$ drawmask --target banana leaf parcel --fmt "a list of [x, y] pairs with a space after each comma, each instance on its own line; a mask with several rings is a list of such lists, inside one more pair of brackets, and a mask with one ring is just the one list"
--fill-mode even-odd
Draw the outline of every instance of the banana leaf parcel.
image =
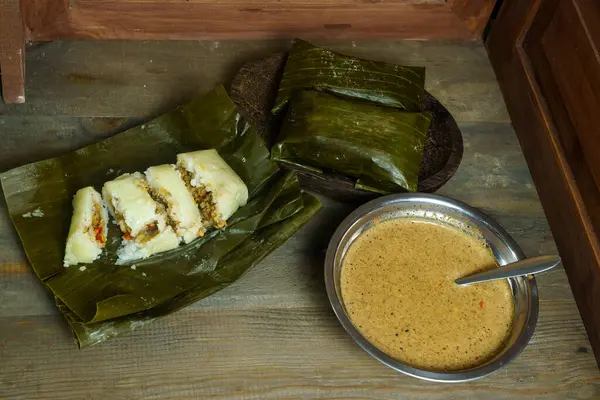
[[[4, 173], [0, 177], [9, 212], [34, 271], [41, 281], [55, 296], [57, 305], [69, 323], [80, 347], [92, 345], [132, 330], [184, 307], [229, 285], [290, 237], [319, 210], [320, 204], [315, 198], [302, 192], [295, 174], [281, 172], [269, 158], [269, 153], [254, 130], [241, 118], [223, 87], [218, 85], [214, 90], [151, 121], [108, 139], [59, 157], [22, 166]], [[204, 148], [215, 148], [246, 183], [250, 196], [249, 202], [230, 218], [228, 225], [224, 230], [214, 231], [186, 245], [128, 266], [115, 266], [116, 251], [120, 241], [120, 234], [115, 224], [110, 227], [108, 245], [100, 259], [84, 266], [63, 267], [64, 246], [71, 216], [71, 199], [77, 189], [89, 185], [96, 187], [122, 173], [142, 170], [152, 165], [174, 162], [177, 153]]]
[[425, 67], [410, 67], [361, 59], [340, 54], [321, 48], [316, 47], [305, 41], [295, 39], [285, 65], [272, 113], [279, 114], [296, 91], [303, 89], [314, 89], [375, 103], [408, 111], [421, 111], [423, 106]]
[[346, 100], [318, 91], [300, 91], [292, 99], [276, 143], [272, 149], [272, 159], [305, 168], [317, 172], [329, 170], [351, 177], [357, 178], [356, 187], [383, 193], [405, 191], [416, 191], [420, 165], [427, 133], [431, 120], [430, 113], [412, 113], [366, 103]]

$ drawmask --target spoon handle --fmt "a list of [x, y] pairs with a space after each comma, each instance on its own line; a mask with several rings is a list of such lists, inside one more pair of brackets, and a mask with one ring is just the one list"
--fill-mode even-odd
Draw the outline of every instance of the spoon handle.
[[456, 279], [454, 283], [461, 285], [465, 285], [493, 280], [510, 278], [511, 277], [541, 273], [552, 269], [561, 263], [560, 257], [556, 256], [540, 256], [536, 257], [528, 258], [496, 268], [477, 273]]

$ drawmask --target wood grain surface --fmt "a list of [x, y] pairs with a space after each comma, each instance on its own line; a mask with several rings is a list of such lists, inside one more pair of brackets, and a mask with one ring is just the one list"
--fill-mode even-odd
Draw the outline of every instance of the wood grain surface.
[[22, 0], [29, 40], [100, 39], [165, 40], [170, 39], [250, 39], [291, 38], [298, 35], [308, 38], [399, 38], [422, 39], [479, 39], [496, 0], [380, 0], [374, 1], [352, 0], [262, 0], [258, 1], [236, 0], [216, 1], [194, 0]]
[[[61, 316], [28, 266], [4, 204], [0, 200], [0, 399], [295, 399], [299, 398], [364, 399], [586, 399], [600, 396], [600, 377], [563, 269], [539, 276], [540, 316], [536, 332], [523, 354], [506, 368], [480, 381], [452, 385], [423, 382], [397, 373], [369, 357], [346, 334], [329, 307], [323, 283], [323, 257], [331, 233], [353, 207], [323, 198], [325, 209], [302, 230], [232, 286], [184, 310], [133, 333], [82, 351], [78, 350]], [[59, 154], [105, 137], [124, 127], [168, 108], [198, 89], [205, 89], [224, 79], [254, 53], [270, 53], [275, 46], [285, 47], [285, 43], [238, 42], [156, 43], [52, 43], [29, 51], [29, 101], [21, 108], [0, 105], [0, 170]], [[439, 191], [480, 208], [507, 228], [528, 256], [557, 251], [516, 137], [508, 119], [483, 46], [472, 43], [364, 42], [337, 42], [332, 47], [354, 51], [357, 55], [427, 66], [429, 91], [440, 99], [455, 116], [463, 133], [465, 153], [457, 174]]]
[[25, 68], [24, 64], [25, 38], [25, 30], [22, 17], [20, 0], [0, 0], [0, 55], [1, 89], [0, 94], [4, 102], [9, 103], [23, 103], [25, 100]]
[[[167, 44], [160, 42], [97, 41], [93, 44], [84, 41], [43, 43], [27, 48], [28, 75], [27, 80], [28, 99], [24, 105], [5, 105], [0, 108], [2, 115], [22, 115], [104, 117], [147, 117], [173, 107], [196, 92], [209, 90], [215, 82], [229, 82], [244, 62], [287, 50], [290, 44], [289, 39], [263, 41], [174, 41]], [[314, 44], [347, 54], [383, 61], [427, 66], [426, 87], [443, 104], [448, 107], [458, 122], [510, 122], [506, 109], [501, 100], [501, 94], [484, 48], [478, 42], [362, 41], [333, 42], [315, 39]], [[101, 101], [108, 98], [120, 101]]]
[[469, 30], [481, 34], [484, 30], [489, 21], [489, 17], [496, 3], [496, 0], [454, 0], [452, 4], [452, 10], [464, 23]]

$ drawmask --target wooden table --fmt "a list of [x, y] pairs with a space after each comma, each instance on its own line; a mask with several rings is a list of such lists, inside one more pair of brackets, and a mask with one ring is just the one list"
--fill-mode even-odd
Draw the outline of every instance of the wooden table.
[[[329, 306], [323, 285], [322, 262], [329, 235], [352, 207], [324, 199], [325, 207], [307, 226], [234, 285], [186, 309], [141, 330], [82, 351], [78, 350], [61, 316], [29, 267], [3, 202], [0, 206], [0, 399], [268, 399], [301, 398], [506, 399], [510, 398], [579, 399], [600, 396], [600, 377], [563, 269], [539, 277], [540, 316], [536, 332], [524, 353], [506, 368], [487, 378], [470, 383], [449, 385], [429, 383], [406, 377], [378, 363], [359, 348], [338, 323]], [[227, 81], [244, 61], [284, 49], [288, 42], [57, 42], [28, 49], [28, 103], [0, 106], [0, 171], [91, 143], [177, 104], [197, 90], [206, 90], [219, 81]], [[477, 206], [502, 223], [529, 256], [556, 252], [555, 246], [483, 46], [477, 42], [347, 42], [330, 43], [330, 47], [357, 55], [427, 67], [427, 89], [452, 111], [464, 134], [465, 156], [456, 176], [438, 192]]]

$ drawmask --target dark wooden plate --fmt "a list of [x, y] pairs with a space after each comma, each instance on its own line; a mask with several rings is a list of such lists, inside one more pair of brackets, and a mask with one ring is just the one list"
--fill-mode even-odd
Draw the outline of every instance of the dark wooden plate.
[[[269, 148], [273, 145], [280, 128], [282, 116], [273, 116], [270, 111], [275, 99], [279, 81], [281, 77], [287, 53], [278, 53], [261, 60], [250, 61], [243, 65], [233, 79], [230, 90], [231, 97], [241, 111], [239, 112], [254, 125]], [[434, 192], [442, 186], [454, 175], [462, 159], [463, 149], [462, 135], [453, 117], [443, 105], [429, 93], [425, 91], [424, 109], [433, 115], [432, 123], [428, 132], [421, 165], [418, 186], [418, 192]], [[282, 167], [297, 170], [302, 187], [338, 200], [350, 202], [363, 202], [379, 196], [379, 194], [355, 188], [354, 184], [355, 180], [345, 176], [331, 172], [321, 174], [282, 163]]]

